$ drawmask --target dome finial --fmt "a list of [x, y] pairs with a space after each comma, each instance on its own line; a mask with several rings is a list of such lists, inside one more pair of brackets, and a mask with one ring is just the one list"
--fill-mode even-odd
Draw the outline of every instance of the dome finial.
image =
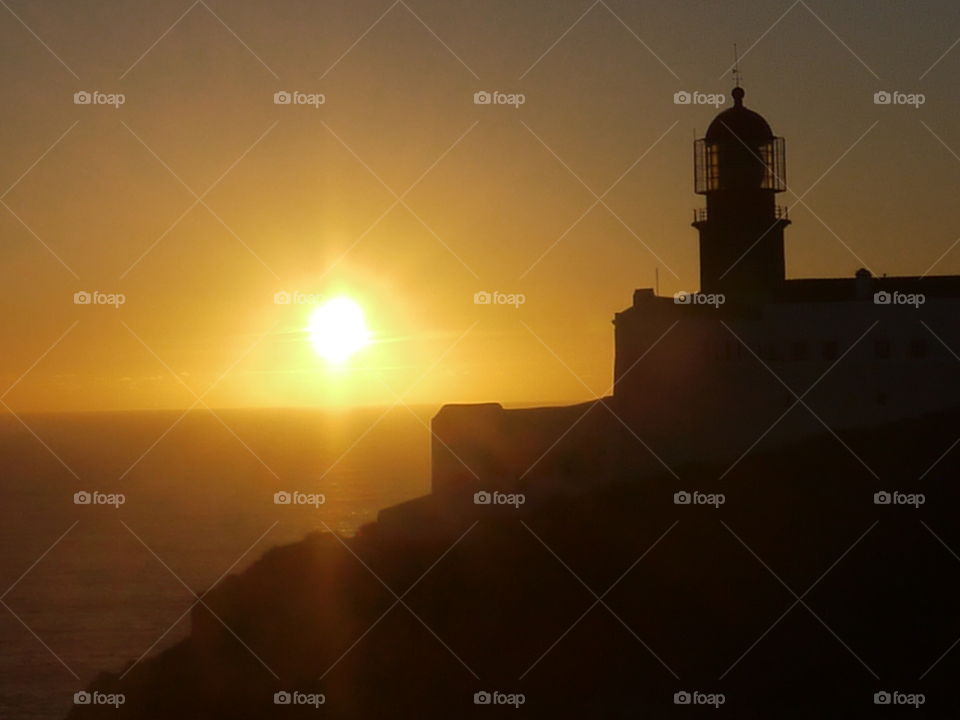
[[745, 94], [744, 90], [739, 85], [733, 89], [732, 94], [734, 101], [734, 107], [742, 107], [743, 103], [743, 98]]

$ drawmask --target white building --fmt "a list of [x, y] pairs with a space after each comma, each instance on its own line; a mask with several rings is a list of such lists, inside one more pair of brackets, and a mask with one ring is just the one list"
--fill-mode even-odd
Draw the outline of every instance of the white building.
[[743, 106], [744, 90], [735, 88], [733, 106], [719, 113], [695, 148], [695, 191], [706, 197], [706, 208], [694, 212], [694, 224], [700, 235], [700, 293], [678, 297], [657, 297], [652, 289], [636, 290], [631, 306], [614, 317], [616, 353], [613, 397], [571, 407], [506, 410], [497, 405], [444, 406], [433, 421], [433, 488], [437, 495], [477, 487], [572, 490], [586, 482], [659, 472], [690, 462], [731, 463], [759, 443], [766, 448], [795, 441], [812, 432], [836, 432], [913, 417], [960, 405], [960, 279], [960, 276], [873, 277], [863, 268], [845, 279], [786, 279], [784, 236], [790, 220], [774, 199], [785, 187], [785, 145], [761, 116]]

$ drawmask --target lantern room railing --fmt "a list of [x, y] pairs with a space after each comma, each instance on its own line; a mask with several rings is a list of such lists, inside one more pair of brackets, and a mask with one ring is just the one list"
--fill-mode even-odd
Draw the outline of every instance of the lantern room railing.
[[[694, 224], [707, 222], [710, 218], [709, 213], [707, 208], [695, 208], [693, 211], [693, 220]], [[776, 205], [774, 207], [774, 219], [777, 220], [789, 221], [789, 210], [788, 206]]]

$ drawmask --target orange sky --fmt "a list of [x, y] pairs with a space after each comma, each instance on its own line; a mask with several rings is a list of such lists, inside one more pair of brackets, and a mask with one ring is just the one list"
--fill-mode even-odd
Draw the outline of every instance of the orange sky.
[[[608, 391], [612, 361], [612, 314], [629, 305], [634, 287], [651, 286], [658, 266], [662, 294], [696, 288], [698, 275], [691, 146], [716, 109], [672, 102], [677, 90], [730, 93], [731, 43], [739, 42], [748, 106], [763, 113], [787, 142], [789, 192], [780, 196], [795, 222], [786, 233], [790, 276], [848, 276], [864, 264], [878, 274], [960, 273], [960, 217], [953, 211], [960, 172], [960, 99], [955, 91], [960, 49], [944, 54], [960, 34], [960, 7], [948, 2], [918, 2], [875, 10], [814, 3], [730, 3], [683, 2], [645, 8], [623, 1], [594, 6], [580, 2], [415, 2], [263, 3], [210, 1], [208, 5], [124, 3], [12, 2], [0, 21], [2, 103], [0, 121], [3, 264], [0, 393], [13, 411], [188, 407], [198, 399], [211, 406], [365, 404], [460, 401], [561, 402]], [[277, 291], [350, 295], [364, 307], [377, 342], [332, 373], [304, 339], [309, 306], [274, 304]], [[524, 93], [522, 107], [474, 105], [475, 91]], [[925, 94], [923, 107], [875, 105], [877, 90]], [[524, 294], [522, 307], [474, 305], [477, 290]], [[125, 294], [123, 307], [74, 305], [75, 291]], [[124, 93], [121, 107], [73, 104], [75, 91]], [[323, 93], [320, 107], [273, 104], [275, 91]]]

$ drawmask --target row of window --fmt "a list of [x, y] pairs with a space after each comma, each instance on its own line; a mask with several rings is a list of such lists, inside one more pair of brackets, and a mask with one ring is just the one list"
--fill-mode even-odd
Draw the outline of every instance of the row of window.
[[[807, 361], [812, 360], [833, 361], [838, 359], [848, 346], [842, 347], [836, 340], [828, 340], [817, 343], [812, 343], [805, 341], [795, 341], [782, 345], [772, 343], [764, 344], [754, 349], [755, 353], [765, 360], [774, 361]], [[900, 356], [912, 359], [924, 359], [930, 355], [930, 346], [925, 338], [915, 338], [904, 344], [902, 349], [897, 348], [889, 339], [878, 338], [873, 341], [873, 357], [881, 360], [895, 358], [900, 351]], [[753, 356], [739, 341], [733, 340], [720, 346], [713, 344], [712, 351], [714, 358], [720, 360], [747, 359]]]

